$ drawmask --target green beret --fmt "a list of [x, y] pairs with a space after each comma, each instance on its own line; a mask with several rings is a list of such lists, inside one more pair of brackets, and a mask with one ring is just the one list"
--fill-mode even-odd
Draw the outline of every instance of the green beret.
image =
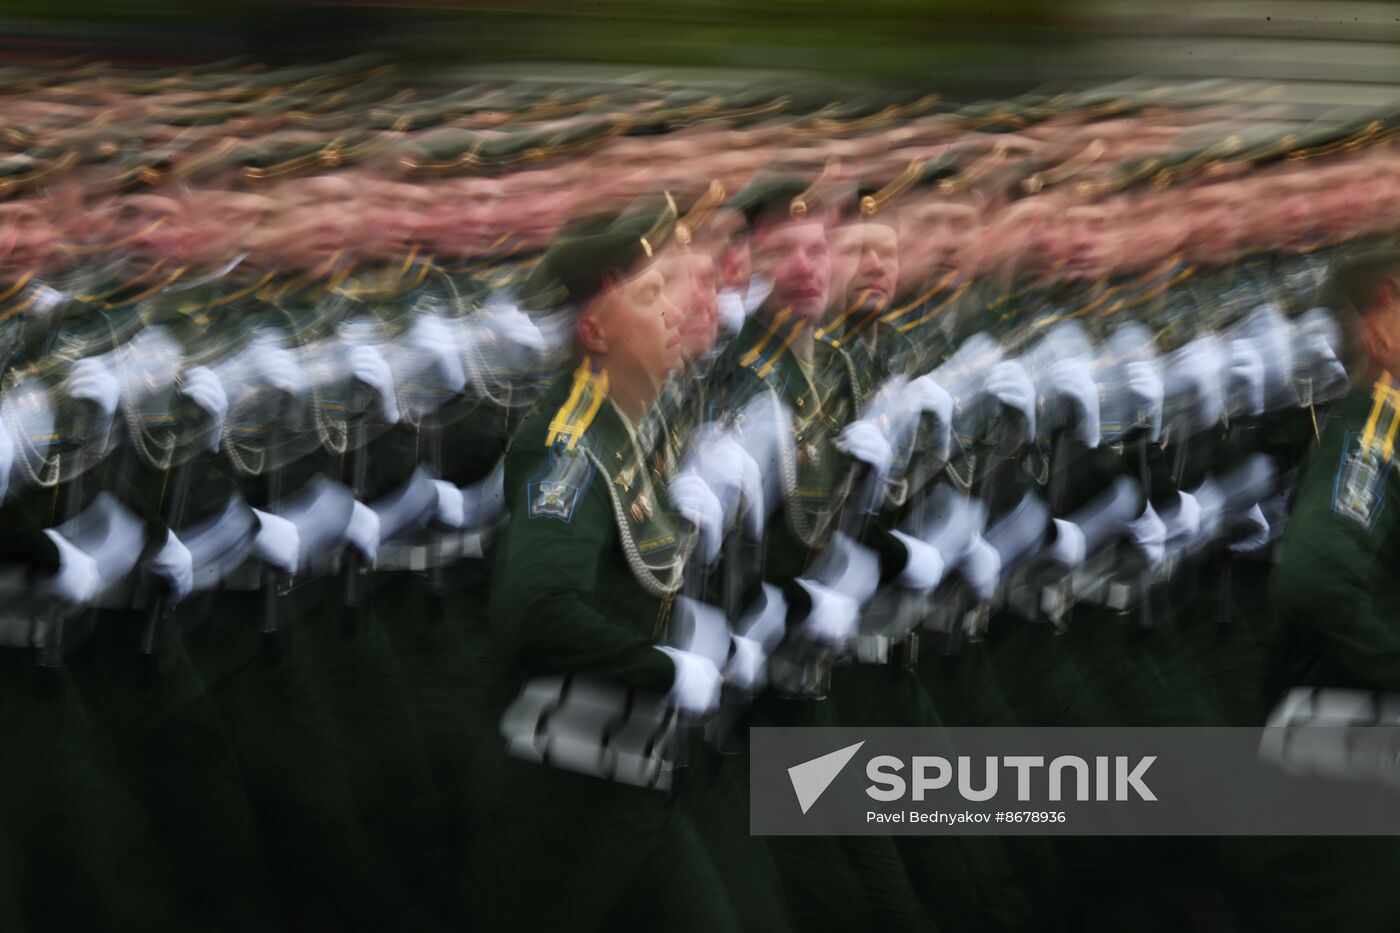
[[622, 215], [591, 215], [575, 222], [563, 231], [546, 252], [526, 283], [524, 299], [537, 310], [567, 302], [580, 309], [602, 291], [609, 280], [625, 277], [650, 260], [666, 243], [676, 220], [676, 206], [669, 202], [662, 210], [641, 210]]
[[474, 161], [477, 148], [482, 145], [483, 139], [479, 134], [464, 129], [444, 127], [422, 135], [401, 145], [401, 155], [411, 170], [425, 172], [444, 171], [465, 166]]
[[106, 190], [135, 191], [145, 188], [155, 187], [169, 180], [176, 163], [172, 153], [160, 151], [143, 152], [132, 158], [122, 160], [119, 164], [119, 172], [104, 183], [99, 186]]
[[1400, 280], [1400, 248], [1390, 246], [1355, 250], [1339, 259], [1335, 275], [1335, 286], [1357, 312], [1364, 315], [1374, 310], [1379, 300], [1379, 290], [1382, 283], [1390, 278]]
[[742, 213], [748, 226], [752, 230], [762, 221], [778, 221], [801, 218], [820, 211], [825, 205], [811, 182], [790, 176], [771, 176], [755, 179], [735, 196], [729, 205]]

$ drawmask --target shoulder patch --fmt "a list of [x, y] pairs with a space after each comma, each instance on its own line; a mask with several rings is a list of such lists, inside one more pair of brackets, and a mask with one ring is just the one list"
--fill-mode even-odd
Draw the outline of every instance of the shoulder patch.
[[1390, 469], [1391, 463], [1382, 446], [1369, 440], [1365, 435], [1349, 432], [1345, 439], [1341, 460], [1334, 480], [1333, 501], [1332, 505], [1334, 512], [1358, 524], [1368, 531], [1374, 527], [1377, 519], [1384, 506], [1384, 482]]
[[584, 450], [573, 449], [564, 442], [551, 447], [545, 464], [530, 481], [527, 488], [530, 518], [546, 518], [570, 522], [591, 483], [595, 470]]

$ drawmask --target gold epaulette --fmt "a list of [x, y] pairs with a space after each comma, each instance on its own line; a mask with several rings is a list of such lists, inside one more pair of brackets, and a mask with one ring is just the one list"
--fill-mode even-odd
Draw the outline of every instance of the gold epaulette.
[[608, 393], [609, 385], [606, 372], [596, 368], [586, 355], [575, 370], [570, 395], [551, 420], [545, 444], [549, 448], [562, 441], [568, 450], [573, 450], [590, 426]]
[[[1362, 435], [1362, 450], [1373, 451], [1379, 446], [1383, 462], [1388, 462], [1393, 454], [1395, 438], [1400, 426], [1400, 389], [1395, 386], [1389, 374], [1387, 373], [1373, 385], [1373, 404]], [[1380, 422], [1389, 408], [1389, 422], [1382, 437], [1380, 430]]]

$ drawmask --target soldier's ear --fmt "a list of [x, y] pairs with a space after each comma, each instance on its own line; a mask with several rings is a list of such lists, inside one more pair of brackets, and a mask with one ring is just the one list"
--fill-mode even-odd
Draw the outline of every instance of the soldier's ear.
[[579, 341], [587, 352], [595, 354], [606, 354], [609, 350], [608, 334], [601, 305], [607, 299], [601, 296], [590, 303], [589, 307], [579, 315], [576, 326]]
[[1388, 309], [1400, 310], [1400, 278], [1393, 276], [1384, 276], [1378, 283], [1376, 292], [1377, 304]]
[[1395, 348], [1390, 329], [1383, 321], [1385, 314], [1382, 312], [1369, 314], [1364, 320], [1361, 330], [1361, 340], [1364, 351], [1371, 360], [1388, 369], [1394, 356]]

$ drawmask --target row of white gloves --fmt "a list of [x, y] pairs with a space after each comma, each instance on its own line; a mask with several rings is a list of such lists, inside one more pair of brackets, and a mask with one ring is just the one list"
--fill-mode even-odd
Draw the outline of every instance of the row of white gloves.
[[[1223, 494], [1211, 479], [1192, 491], [1178, 493], [1178, 506], [1163, 517], [1150, 504], [1122, 530], [1151, 570], [1160, 566], [1169, 554], [1195, 555], [1225, 534], [1231, 537], [1225, 548], [1236, 554], [1264, 547], [1271, 538], [1271, 528], [1258, 503], [1237, 516], [1228, 514]], [[837, 532], [828, 547], [834, 558], [825, 565], [839, 568], [827, 579], [797, 579], [812, 607], [797, 630], [787, 635], [831, 652], [838, 652], [857, 634], [862, 609], [873, 598], [882, 576], [878, 557], [872, 550]], [[764, 687], [767, 657], [784, 635], [781, 627], [769, 627], [764, 635], [740, 624], [746, 634], [732, 633], [726, 660], [669, 646], [658, 648], [672, 658], [676, 671], [669, 698], [684, 712], [697, 718], [715, 710], [725, 684], [751, 694]], [[895, 584], [914, 593], [930, 591], [956, 570], [977, 602], [988, 602], [996, 593], [1003, 570], [1001, 555], [975, 530], [956, 551], [945, 556], [935, 544], [903, 531], [890, 532], [903, 546], [908, 556]], [[1056, 517], [1052, 542], [1041, 556], [1069, 572], [1082, 567], [1088, 557], [1085, 534], [1074, 522]], [[776, 590], [767, 586], [770, 612]]]
[[[442, 399], [464, 390], [468, 382], [468, 359], [481, 360], [487, 354], [504, 361], [512, 353], [536, 359], [556, 351], [557, 335], [548, 336], [535, 321], [512, 306], [493, 306], [464, 319], [421, 314], [396, 342], [378, 343], [363, 336], [373, 330], [369, 325], [358, 328], [362, 335], [349, 344], [337, 338], [289, 351], [274, 334], [259, 335], [241, 351], [213, 365], [183, 368], [178, 344], [160, 327], [149, 328], [124, 347], [74, 362], [60, 389], [65, 397], [90, 403], [100, 414], [99, 434], [107, 437], [122, 403], [141, 403], [142, 395], [179, 382], [178, 392], [208, 416], [207, 444], [217, 452], [232, 397], [264, 386], [299, 400], [325, 380], [352, 379], [373, 391], [372, 411], [387, 424], [397, 423], [402, 416], [398, 385], [433, 385]], [[9, 479], [15, 443], [8, 434], [0, 439], [0, 478]]]
[[[456, 530], [487, 527], [495, 523], [504, 512], [502, 472], [498, 469], [481, 482], [463, 488], [441, 480], [432, 480], [436, 497], [431, 522], [440, 527]], [[59, 530], [50, 528], [44, 532], [58, 549], [58, 566], [54, 574], [42, 582], [41, 593], [52, 599], [71, 606], [89, 606], [106, 586], [116, 581], [104, 580], [95, 559], [66, 538]], [[259, 525], [251, 549], [252, 556], [280, 572], [293, 577], [301, 565], [302, 535], [293, 521], [274, 513], [253, 509]], [[165, 543], [142, 566], [165, 585], [169, 601], [175, 603], [187, 597], [195, 587], [192, 553], [173, 531], [168, 531]], [[371, 506], [355, 500], [341, 543], [355, 550], [368, 565], [374, 565], [381, 541], [381, 513]]]
[[[892, 461], [885, 448], [897, 447], [898, 433], [909, 430], [911, 420], [930, 414], [935, 454], [945, 459], [956, 415], [971, 405], [976, 392], [1021, 416], [1026, 430], [1025, 443], [1034, 440], [1038, 426], [1045, 435], [1064, 427], [1077, 440], [1092, 448], [1100, 444], [1102, 395], [1106, 390], [1126, 394], [1126, 408], [1154, 442], [1160, 438], [1167, 392], [1195, 401], [1185, 417], [1188, 431], [1201, 431], [1225, 418], [1257, 416], [1279, 401], [1269, 393], [1271, 341], [1259, 336], [1239, 336], [1228, 340], [1211, 336], [1197, 339], [1163, 361], [1141, 359], [1125, 363], [1113, 387], [1096, 384], [1094, 360], [1083, 354], [1054, 361], [1034, 374], [1019, 360], [1001, 359], [990, 364], [981, 385], [970, 391], [968, 380], [951, 372], [947, 378], [960, 398], [940, 385], [938, 371], [894, 387], [899, 394], [898, 403], [867, 412], [845, 429], [838, 446], [886, 476]], [[1319, 309], [1294, 324], [1282, 323], [1293, 343], [1288, 372], [1305, 371], [1320, 387], [1345, 385], [1347, 375], [1335, 351], [1337, 339], [1332, 318]], [[875, 426], [890, 444], [880, 445], [867, 426]]]

